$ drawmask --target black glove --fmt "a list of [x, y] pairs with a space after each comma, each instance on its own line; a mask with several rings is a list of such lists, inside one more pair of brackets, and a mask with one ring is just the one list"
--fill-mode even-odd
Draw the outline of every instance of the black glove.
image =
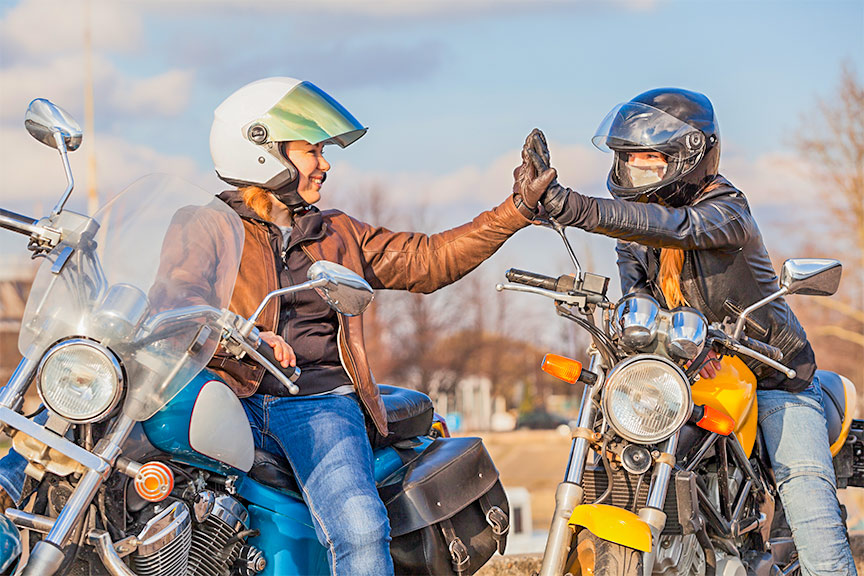
[[562, 186], [557, 181], [557, 171], [551, 167], [550, 156], [544, 133], [536, 128], [529, 136], [529, 141], [524, 148], [530, 158], [533, 170], [537, 173], [545, 175], [551, 172], [553, 175], [548, 184], [544, 194], [540, 197], [540, 202], [548, 216], [555, 219], [564, 225], [572, 225], [579, 226], [583, 224], [588, 216], [591, 200], [578, 192]]
[[543, 170], [536, 170], [536, 164], [531, 157], [531, 148], [540, 137], [545, 148], [545, 139], [541, 131], [535, 128], [527, 138], [522, 150], [522, 164], [514, 172], [514, 187], [513, 192], [515, 204], [526, 217], [531, 218], [537, 215], [538, 204], [549, 184], [556, 176], [555, 170], [547, 167]]

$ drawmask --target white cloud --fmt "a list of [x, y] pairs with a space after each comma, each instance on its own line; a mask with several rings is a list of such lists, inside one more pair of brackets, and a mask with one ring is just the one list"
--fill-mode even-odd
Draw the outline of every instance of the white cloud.
[[171, 70], [159, 75], [146, 78], [122, 78], [114, 86], [109, 98], [114, 108], [118, 110], [133, 113], [156, 113], [168, 116], [177, 115], [185, 109], [190, 96], [194, 79], [194, 72], [181, 70]]
[[750, 204], [754, 206], [767, 205], [790, 205], [813, 206], [819, 202], [818, 196], [815, 192], [815, 180], [813, 167], [808, 165], [805, 160], [791, 153], [785, 152], [770, 152], [754, 158], [741, 154], [728, 155], [721, 160], [721, 171], [734, 185], [745, 193]]
[[70, 50], [76, 50], [84, 45], [85, 9], [90, 5], [92, 40], [94, 48], [115, 51], [129, 51], [139, 46], [142, 35], [141, 21], [133, 4], [103, 0], [88, 2], [81, 0], [23, 0], [12, 8], [0, 22], [0, 36], [4, 45], [14, 53], [35, 56], [51, 56]]
[[[162, 172], [179, 176], [209, 190], [218, 191], [208, 170], [204, 171], [190, 158], [166, 155], [147, 147], [136, 145], [112, 136], [98, 134], [90, 139], [86, 133], [80, 149], [69, 155], [77, 186], [70, 200], [70, 208], [85, 211], [88, 186], [88, 164], [90, 147], [96, 146], [97, 185], [101, 204], [140, 177], [153, 172]], [[56, 152], [35, 140], [22, 128], [0, 128], [0, 173], [4, 174], [4, 190], [0, 206], [37, 216], [46, 215], [60, 197], [66, 185], [63, 169]]]

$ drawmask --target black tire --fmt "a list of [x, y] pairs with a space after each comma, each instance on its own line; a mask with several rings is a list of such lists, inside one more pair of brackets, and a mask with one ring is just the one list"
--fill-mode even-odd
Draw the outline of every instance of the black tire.
[[643, 552], [601, 539], [589, 531], [583, 528], [574, 539], [575, 545], [568, 558], [566, 573], [576, 576], [642, 576], [643, 568]]

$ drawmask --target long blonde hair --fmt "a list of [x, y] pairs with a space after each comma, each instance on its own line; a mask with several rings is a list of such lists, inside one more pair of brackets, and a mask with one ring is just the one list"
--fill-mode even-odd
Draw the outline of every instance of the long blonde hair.
[[247, 186], [239, 189], [243, 200], [247, 207], [253, 210], [258, 217], [265, 220], [270, 220], [273, 203], [268, 191], [257, 186]]
[[675, 307], [689, 305], [681, 290], [680, 279], [685, 258], [685, 254], [684, 250], [676, 248], [662, 248], [660, 256], [660, 270], [658, 276], [658, 282], [667, 304], [670, 309]]

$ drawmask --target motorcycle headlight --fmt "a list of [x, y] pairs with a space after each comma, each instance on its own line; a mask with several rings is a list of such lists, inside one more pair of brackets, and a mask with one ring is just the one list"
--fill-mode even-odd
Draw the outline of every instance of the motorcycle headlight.
[[689, 417], [692, 410], [692, 399], [688, 381], [684, 373], [675, 365], [662, 357], [642, 355], [630, 358], [611, 371], [604, 385], [602, 396], [602, 407], [609, 424], [621, 437], [639, 444], [653, 444], [670, 436], [681, 427]]
[[615, 308], [615, 328], [619, 335], [623, 344], [628, 347], [638, 349], [651, 344], [656, 336], [658, 324], [658, 317], [660, 309], [659, 304], [652, 297], [642, 294], [632, 294], [622, 299]]
[[77, 423], [94, 422], [106, 416], [117, 404], [121, 396], [123, 382], [122, 371], [118, 361], [108, 349], [95, 342], [81, 339], [71, 339], [56, 345], [48, 351], [41, 361], [37, 376], [37, 390], [44, 404], [53, 412], [70, 421]]
[[707, 331], [707, 322], [701, 313], [691, 308], [678, 308], [672, 311], [670, 326], [667, 333], [668, 339], [668, 352], [681, 359], [692, 360], [697, 357], [702, 350], [706, 339]]

